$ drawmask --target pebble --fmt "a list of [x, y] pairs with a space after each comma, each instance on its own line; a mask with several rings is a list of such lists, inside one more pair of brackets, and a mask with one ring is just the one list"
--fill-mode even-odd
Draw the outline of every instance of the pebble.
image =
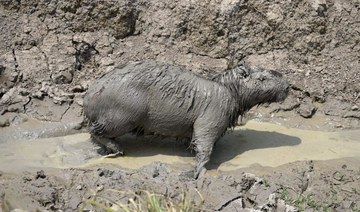
[[10, 123], [8, 119], [6, 118], [0, 118], [0, 127], [6, 127], [10, 125]]
[[285, 206], [285, 211], [288, 212], [297, 212], [300, 211], [295, 208], [295, 207], [288, 205]]
[[269, 205], [275, 206], [277, 203], [278, 197], [276, 193], [273, 193], [269, 195]]
[[302, 103], [304, 104], [301, 104], [297, 112], [298, 112], [299, 115], [305, 118], [311, 118], [315, 113], [317, 109], [316, 108], [316, 107], [311, 104], [307, 103]]
[[44, 96], [46, 94], [41, 91], [37, 91], [33, 93], [32, 96], [33, 97], [38, 99], [42, 99]]
[[36, 178], [37, 179], [41, 178], [42, 179], [46, 178], [46, 176], [44, 170], [39, 170], [41, 171], [37, 171], [35, 179]]
[[104, 188], [104, 186], [103, 185], [99, 185], [99, 187], [98, 185], [96, 189], [97, 191], [98, 192], [99, 192], [103, 190]]
[[85, 90], [81, 85], [77, 85], [71, 88], [72, 93], [73, 92], [80, 93], [80, 92], [84, 92]]
[[337, 124], [333, 127], [336, 128], [343, 128], [343, 125], [339, 124]]

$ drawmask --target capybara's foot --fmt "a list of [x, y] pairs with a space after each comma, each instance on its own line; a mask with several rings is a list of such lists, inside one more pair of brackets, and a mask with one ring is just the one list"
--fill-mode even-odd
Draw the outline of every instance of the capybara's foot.
[[101, 147], [98, 151], [99, 154], [104, 155], [108, 158], [112, 158], [125, 155], [124, 154], [124, 151], [116, 141], [112, 139], [101, 137], [93, 136], [93, 138], [96, 142], [97, 144], [101, 146]]
[[205, 167], [201, 167], [198, 171], [198, 169], [194, 171], [194, 178], [197, 179], [202, 178], [205, 174], [207, 170]]

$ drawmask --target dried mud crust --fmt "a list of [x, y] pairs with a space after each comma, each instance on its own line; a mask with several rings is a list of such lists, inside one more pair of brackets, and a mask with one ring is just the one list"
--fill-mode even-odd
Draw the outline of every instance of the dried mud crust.
[[[289, 118], [285, 124], [295, 127], [312, 127], [307, 122], [321, 116], [326, 117], [327, 122], [320, 126], [320, 130], [346, 129], [359, 128], [360, 113], [359, 106], [360, 87], [359, 40], [360, 19], [359, 2], [355, 0], [345, 1], [336, 0], [280, 1], [270, 2], [263, 0], [250, 2], [241, 0], [198, 2], [160, 0], [151, 2], [119, 0], [97, 1], [90, 0], [78, 1], [13, 1], [5, 0], [0, 2], [0, 114], [10, 112], [25, 113], [37, 119], [49, 121], [78, 122], [82, 120], [82, 99], [89, 83], [119, 64], [136, 60], [153, 59], [183, 65], [195, 72], [222, 71], [232, 67], [243, 59], [253, 65], [277, 69], [286, 75], [293, 86], [289, 98], [282, 104], [270, 105], [254, 117], [259, 119], [276, 121]], [[102, 167], [89, 169], [41, 170], [14, 175], [0, 172], [0, 203], [3, 210], [15, 208], [72, 211], [78, 209], [83, 199], [92, 198], [92, 190], [104, 195], [115, 195], [105, 193], [110, 189], [139, 191], [145, 189], [176, 198], [185, 190], [195, 201], [199, 201], [195, 187], [205, 198], [204, 207], [211, 210], [232, 211], [237, 207], [246, 211], [250, 209], [288, 211], [305, 208], [314, 211], [329, 209], [335, 211], [359, 211], [359, 162], [343, 161], [325, 162], [300, 162], [286, 165], [263, 173], [257, 169], [247, 170], [248, 175], [240, 171], [213, 176], [208, 175], [197, 181], [186, 178], [178, 170], [163, 164], [155, 164], [139, 170], [129, 170], [113, 167]], [[15, 125], [20, 119], [5, 119], [1, 116], [0, 127]], [[123, 196], [109, 196], [115, 200]]]
[[360, 111], [359, 106], [360, 85], [359, 42], [360, 14], [358, 1], [354, 0], [344, 2], [339, 0], [322, 1], [314, 0], [302, 1], [250, 2], [241, 0], [229, 1], [192, 2], [184, 1], [134, 1], [122, 0], [92, 1], [9, 1], [0, 1], [0, 102], [0, 114], [8, 111], [26, 113], [38, 119], [50, 121], [68, 121], [75, 118], [81, 120], [82, 106], [82, 99], [89, 83], [107, 72], [113, 67], [122, 63], [147, 59], [152, 59], [186, 66], [190, 70], [200, 72], [216, 71], [221, 72], [236, 65], [240, 60], [245, 60], [253, 65], [277, 69], [283, 73], [292, 84], [291, 103], [276, 109], [294, 111], [299, 117], [310, 118], [317, 114], [343, 119], [351, 124], [343, 128], [355, 128], [359, 126]]
[[[129, 170], [110, 166], [85, 169], [41, 170], [35, 172], [27, 172], [14, 176], [3, 174], [0, 178], [0, 185], [1, 205], [3, 209], [25, 209], [29, 210], [72, 211], [78, 210], [87, 199], [91, 199], [95, 195], [103, 197], [125, 204], [130, 198], [134, 198], [134, 193], [139, 194], [145, 191], [149, 191], [166, 196], [177, 201], [185, 191], [188, 198], [199, 208], [215, 211], [248, 211], [255, 209], [262, 211], [324, 211], [359, 211], [360, 207], [359, 203], [360, 199], [360, 172], [357, 160], [324, 162], [298, 162], [271, 169], [258, 167], [215, 175], [208, 174], [197, 181], [187, 177], [178, 168], [161, 163], [155, 163], [144, 167], [138, 170]], [[94, 208], [87, 205], [86, 210], [94, 210]], [[251, 174], [247, 171], [258, 173], [257, 175]]]

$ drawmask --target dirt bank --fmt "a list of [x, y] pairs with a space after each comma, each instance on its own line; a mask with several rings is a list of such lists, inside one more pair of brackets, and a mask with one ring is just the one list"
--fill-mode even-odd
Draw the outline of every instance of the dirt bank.
[[152, 59], [184, 65], [195, 72], [210, 71], [220, 72], [232, 67], [243, 59], [254, 65], [278, 69], [283, 72], [293, 85], [291, 104], [276, 110], [292, 110], [303, 117], [310, 117], [316, 113], [348, 119], [349, 127], [356, 127], [360, 116], [359, 105], [360, 79], [359, 46], [359, 1], [344, 1], [337, 0], [321, 1], [317, 0], [276, 2], [259, 1], [251, 2], [241, 0], [227, 1], [125, 1], [45, 1], [1, 1], [0, 6], [1, 31], [0, 44], [0, 113], [8, 111], [24, 112], [42, 120], [67, 121], [81, 116], [82, 97], [89, 83], [116, 65], [130, 61]]
[[[318, 0], [264, 1], [229, 0], [187, 1], [165, 0], [155, 1], [107, 0], [57, 1], [39, 0], [17, 1], [1, 0], [0, 8], [0, 142], [19, 141], [26, 142], [39, 137], [62, 136], [79, 132], [82, 115], [82, 99], [90, 83], [120, 63], [149, 59], [183, 65], [193, 72], [221, 72], [236, 65], [239, 61], [244, 60], [253, 65], [280, 70], [288, 78], [292, 86], [289, 98], [283, 103], [262, 106], [250, 112], [248, 116], [259, 121], [274, 122], [283, 126], [321, 131], [338, 131], [335, 137], [340, 142], [329, 148], [320, 148], [316, 135], [311, 137], [317, 145], [302, 158], [306, 162], [293, 162], [274, 168], [259, 166], [239, 169], [239, 164], [235, 163], [227, 167], [238, 169], [228, 172], [209, 171], [204, 178], [197, 181], [188, 178], [184, 171], [192, 169], [192, 165], [156, 163], [137, 169], [128, 169], [112, 165], [98, 165], [94, 167], [58, 169], [48, 167], [31, 169], [14, 173], [1, 171], [11, 167], [13, 161], [7, 161], [0, 166], [0, 208], [5, 211], [17, 208], [30, 210], [71, 211], [79, 209], [84, 199], [91, 199], [96, 193], [116, 201], [125, 202], [134, 196], [111, 192], [109, 188], [140, 193], [145, 189], [176, 199], [184, 192], [198, 205], [210, 210], [228, 211], [257, 209], [261, 211], [294, 211], [298, 210], [319, 211], [360, 211], [360, 184], [359, 161], [357, 157], [345, 159], [343, 153], [336, 160], [312, 161], [305, 157], [330, 154], [331, 149], [342, 150], [343, 144], [348, 149], [359, 137], [347, 135], [348, 129], [360, 129], [360, 38], [360, 3], [356, 0]], [[291, 139], [286, 139], [285, 144], [293, 141], [310, 146], [314, 143], [303, 142], [298, 131], [289, 129]], [[21, 148], [11, 151], [19, 145], [12, 143], [8, 148], [7, 156], [21, 160]], [[54, 153], [67, 155], [69, 149], [55, 147]], [[250, 159], [269, 155], [260, 154], [246, 158], [251, 163]], [[47, 148], [37, 142], [39, 153]], [[256, 147], [252, 146], [241, 156], [244, 157]], [[270, 129], [266, 137], [277, 138]], [[91, 151], [91, 146], [75, 146]], [[26, 126], [38, 126], [27, 131]], [[33, 151], [33, 156], [45, 157]], [[89, 159], [78, 155], [77, 160]], [[54, 154], [44, 155], [50, 159]], [[97, 157], [90, 152], [88, 157]], [[23, 143], [23, 147], [32, 143]]]
[[[0, 194], [2, 198], [2, 209], [22, 208], [30, 211], [47, 209], [51, 211], [73, 211], [78, 210], [85, 201], [96, 196], [116, 202], [126, 204], [129, 199], [134, 197], [134, 193], [139, 194], [145, 190], [154, 192], [178, 200], [185, 191], [189, 199], [200, 208], [212, 211], [255, 211], [253, 209], [260, 211], [295, 211], [299, 210], [314, 211], [359, 211], [360, 207], [359, 182], [360, 178], [359, 165], [360, 160], [348, 160], [344, 159], [340, 161], [314, 162], [310, 161], [293, 163], [274, 169], [267, 169], [263, 167], [254, 167], [248, 170], [237, 170], [236, 172], [226, 172], [222, 174], [208, 175], [197, 181], [187, 177], [183, 173], [184, 166], [180, 168], [160, 163], [155, 163], [136, 170], [131, 170], [107, 165], [90, 169], [73, 169], [24, 172], [19, 177], [3, 174], [0, 185]], [[86, 209], [94, 211], [93, 207], [87, 206]], [[106, 205], [106, 200], [101, 202]], [[247, 171], [258, 174], [251, 174]]]

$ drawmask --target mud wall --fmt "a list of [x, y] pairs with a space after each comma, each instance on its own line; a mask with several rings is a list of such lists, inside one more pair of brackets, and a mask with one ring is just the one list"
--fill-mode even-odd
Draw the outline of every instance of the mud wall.
[[220, 72], [232, 67], [243, 59], [255, 65], [277, 69], [286, 74], [293, 86], [291, 101], [297, 101], [296, 106], [317, 102], [339, 108], [339, 110], [328, 110], [329, 115], [344, 116], [345, 112], [339, 111], [353, 111], [351, 118], [360, 118], [358, 110], [360, 90], [360, 2], [356, 0], [294, 0], [284, 1], [210, 0], [197, 1], [193, 0], [160, 0], [156, 1], [132, 0], [78, 0], [74, 1], [34, 0], [1, 0], [0, 8], [0, 114], [8, 111], [25, 112], [40, 119], [57, 121], [81, 116], [82, 98], [90, 82], [120, 63], [148, 59], [154, 59], [183, 65], [194, 71], [211, 71]]

